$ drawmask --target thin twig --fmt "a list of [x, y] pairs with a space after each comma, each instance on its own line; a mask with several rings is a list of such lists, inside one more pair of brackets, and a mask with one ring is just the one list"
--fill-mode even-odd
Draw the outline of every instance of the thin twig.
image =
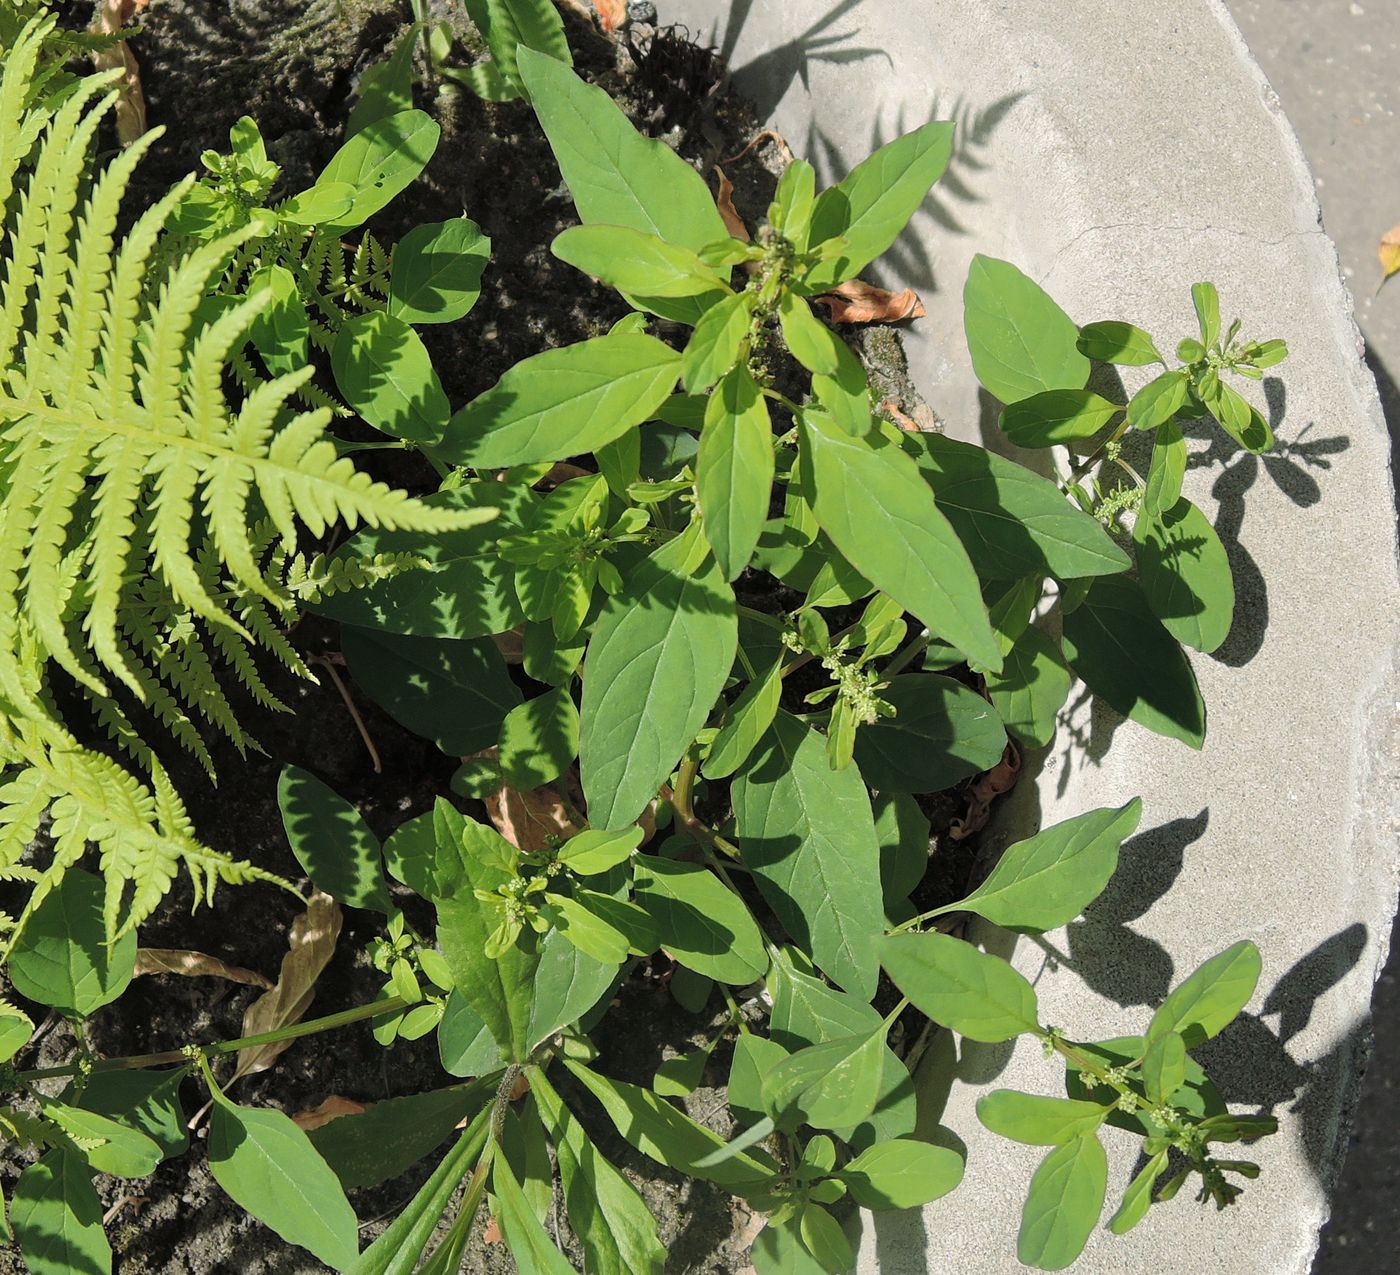
[[326, 657], [318, 656], [312, 662], [326, 670], [339, 693], [371, 758], [373, 769], [376, 774], [382, 774], [382, 763], [378, 750], [358, 709], [348, 689], [332, 661]]

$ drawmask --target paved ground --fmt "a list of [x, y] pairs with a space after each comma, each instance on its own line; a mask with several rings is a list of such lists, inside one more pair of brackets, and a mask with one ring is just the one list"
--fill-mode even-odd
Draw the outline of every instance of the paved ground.
[[[1397, 155], [1400, 102], [1400, 5], [1394, 0], [1225, 0], [1296, 128], [1313, 168], [1327, 231], [1337, 244], [1394, 439], [1400, 431], [1400, 275], [1378, 294], [1377, 240], [1400, 219], [1400, 160]], [[1378, 986], [1374, 1007], [1375, 1047], [1343, 1176], [1313, 1275], [1376, 1275], [1400, 1269], [1396, 1236], [1400, 1229], [1400, 974], [1397, 970], [1400, 929], [1392, 938], [1392, 963]]]

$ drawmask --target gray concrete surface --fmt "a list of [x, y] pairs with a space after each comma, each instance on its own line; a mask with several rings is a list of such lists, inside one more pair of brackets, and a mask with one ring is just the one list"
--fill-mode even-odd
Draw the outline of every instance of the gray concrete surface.
[[[1385, 958], [1395, 908], [1397, 763], [1395, 659], [1400, 622], [1389, 440], [1330, 240], [1320, 230], [1311, 177], [1276, 98], [1217, 0], [674, 0], [669, 9], [700, 30], [712, 23], [745, 85], [825, 176], [838, 175], [878, 143], [938, 112], [965, 118], [964, 141], [948, 180], [880, 271], [884, 281], [919, 287], [929, 309], [910, 339], [911, 369], [929, 399], [960, 433], [993, 439], [961, 337], [961, 283], [975, 251], [1012, 258], [1044, 283], [1076, 319], [1132, 318], [1172, 345], [1192, 328], [1188, 285], [1208, 277], [1258, 337], [1286, 336], [1294, 356], [1264, 390], [1282, 449], [1261, 463], [1203, 431], [1196, 435], [1187, 491], [1215, 517], [1235, 564], [1242, 602], [1236, 630], [1215, 658], [1196, 661], [1212, 724], [1199, 755], [1080, 702], [1067, 715], [1055, 748], [1034, 759], [996, 835], [1005, 838], [1141, 792], [1148, 812], [1111, 889], [1086, 917], [1040, 945], [988, 931], [981, 936], [1035, 980], [1047, 1019], [1081, 1038], [1142, 1028], [1168, 985], [1235, 938], [1255, 938], [1266, 961], [1258, 998], [1203, 1059], [1237, 1108], [1277, 1114], [1282, 1133], [1255, 1148], [1265, 1179], [1225, 1214], [1204, 1209], [1184, 1193], [1124, 1239], [1097, 1232], [1077, 1270], [1302, 1275], [1311, 1264], [1358, 1092], [1372, 984]], [[1036, 1049], [963, 1046], [952, 1067], [943, 1120], [969, 1148], [964, 1187], [926, 1212], [888, 1216], [868, 1231], [862, 1269], [909, 1275], [952, 1269], [1012, 1273], [1020, 1202], [1041, 1152], [992, 1139], [974, 1119], [974, 1098], [992, 1084], [1055, 1093], [1058, 1078]], [[1126, 1138], [1112, 1145], [1111, 1207], [1131, 1171], [1134, 1146]]]
[[[1337, 245], [1393, 439], [1400, 435], [1400, 276], [1377, 295], [1376, 240], [1400, 219], [1400, 162], [1396, 162], [1397, 113], [1400, 109], [1400, 5], [1394, 0], [1226, 0], [1297, 133], [1314, 174], [1325, 228]], [[1374, 1053], [1369, 1062], [1344, 1167], [1314, 1265], [1314, 1275], [1359, 1275], [1396, 1269], [1400, 1217], [1400, 983], [1394, 939], [1390, 960], [1379, 982], [1373, 1007]]]

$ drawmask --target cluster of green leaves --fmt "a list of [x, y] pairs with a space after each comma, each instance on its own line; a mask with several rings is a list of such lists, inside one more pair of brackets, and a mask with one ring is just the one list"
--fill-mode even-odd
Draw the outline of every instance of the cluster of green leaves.
[[[289, 1242], [354, 1275], [456, 1271], [484, 1202], [522, 1272], [571, 1270], [545, 1229], [556, 1186], [589, 1275], [660, 1271], [665, 1249], [640, 1195], [588, 1132], [597, 1107], [643, 1155], [731, 1191], [768, 1217], [751, 1259], [761, 1275], [850, 1271], [861, 1209], [918, 1207], [959, 1184], [962, 1157], [928, 1140], [908, 1062], [890, 1047], [890, 1029], [908, 1006], [974, 1041], [1032, 1035], [1067, 1065], [1068, 1099], [992, 1093], [978, 1111], [991, 1130], [1054, 1148], [1032, 1183], [1018, 1252], [1044, 1270], [1072, 1262], [1099, 1219], [1107, 1183], [1101, 1127], [1141, 1136], [1147, 1158], [1109, 1229], [1141, 1219], [1174, 1150], [1222, 1206], [1255, 1166], [1213, 1158], [1210, 1145], [1269, 1133], [1272, 1121], [1231, 1117], [1188, 1051], [1225, 1027], [1252, 995], [1260, 966], [1252, 945], [1233, 946], [1174, 990], [1142, 1036], [1076, 1043], [1039, 1019], [1034, 990], [1010, 965], [937, 927], [959, 913], [1027, 933], [1065, 925], [1105, 889], [1141, 804], [1089, 811], [1016, 844], [966, 897], [921, 914], [910, 900], [927, 869], [930, 824], [917, 801], [998, 765], [1009, 744], [1047, 745], [1075, 678], [1144, 727], [1200, 746], [1205, 714], [1183, 644], [1214, 650], [1234, 612], [1228, 562], [1206, 518], [1182, 497], [1183, 420], [1210, 411], [1245, 447], [1267, 447], [1267, 425], [1221, 374], [1255, 375], [1284, 351], [1221, 334], [1214, 289], [1194, 290], [1201, 328], [1169, 369], [1120, 406], [1085, 389], [1093, 364], [1159, 362], [1152, 339], [1127, 323], [1076, 324], [1014, 265], [978, 257], [966, 291], [968, 346], [1013, 443], [1086, 452], [1055, 479], [945, 435], [904, 433], [876, 412], [863, 364], [810, 306], [888, 250], [948, 163], [953, 130], [935, 121], [889, 143], [826, 191], [804, 160], [790, 164], [755, 239], [731, 236], [701, 176], [574, 72], [525, 19], [551, 7], [491, 1], [481, 5], [500, 83], [531, 101], [580, 215], [553, 252], [624, 295], [633, 311], [605, 335], [533, 355], [455, 411], [413, 325], [462, 319], [476, 298], [489, 245], [466, 218], [420, 228], [389, 252], [365, 237], [347, 259], [341, 240], [412, 182], [432, 151], [436, 126], [412, 106], [413, 30], [367, 79], [348, 141], [309, 190], [269, 205], [277, 175], [250, 120], [235, 127], [232, 151], [158, 205], [116, 321], [136, 327], [69, 376], [125, 385], [105, 418], [87, 395], [74, 407], [11, 376], [0, 414], [25, 426], [4, 437], [57, 487], [132, 520], [117, 565], [141, 550], [184, 623], [165, 640], [185, 678], [198, 652], [264, 601], [276, 615], [298, 602], [338, 621], [349, 674], [388, 714], [463, 762], [447, 795], [381, 842], [351, 805], [306, 771], [286, 770], [278, 791], [290, 846], [312, 882], [343, 904], [383, 915], [381, 998], [360, 1011], [383, 1046], [435, 1034], [444, 1069], [465, 1083], [385, 1101], [307, 1134], [279, 1112], [234, 1104], [211, 1065], [237, 1041], [152, 1060], [84, 1060], [57, 1098], [42, 1088], [51, 1073], [7, 1073], [6, 1131], [42, 1155], [21, 1177], [9, 1219], [32, 1272], [111, 1269], [92, 1174], [143, 1175], [184, 1146], [179, 1083], [197, 1074], [211, 1090], [210, 1168], [230, 1196]], [[85, 846], [54, 810], [66, 868], [38, 890], [8, 967], [19, 995], [79, 1019], [120, 996], [136, 960], [132, 920], [120, 925], [109, 855], [102, 880], [72, 866]], [[673, 996], [697, 1014], [716, 998], [728, 1009], [704, 1046], [663, 1063], [649, 1088], [611, 1078], [591, 1037], [623, 979], [643, 961], [667, 962]], [[38, 536], [28, 564], [3, 558], [27, 657], [96, 677], [60, 621], [93, 609], [85, 569], [103, 557], [94, 541]], [[338, 396], [383, 442], [424, 456], [442, 485], [419, 502], [356, 478], [324, 431], [333, 409], [308, 403], [312, 350], [325, 354]], [[464, 809], [549, 785], [572, 830], [523, 850]], [[451, 1147], [403, 1213], [362, 1253], [349, 1192], [389, 1179], [451, 1140]], [[729, 1140], [674, 1104], [728, 1055]], [[71, 262], [24, 313], [31, 361], [58, 312], [78, 314]], [[336, 516], [368, 525], [326, 560], [294, 559], [293, 516], [317, 534]], [[67, 140], [50, 165], [86, 155], [70, 133], [88, 119], [79, 91], [27, 126]], [[27, 840], [50, 797], [13, 782], [6, 836]], [[21, 1011], [0, 1007], [0, 1051], [13, 1058], [32, 1032]], [[319, 469], [306, 498], [266, 477], [314, 456]], [[1152, 464], [1141, 481], [1122, 451], [1130, 428], [1153, 434]], [[112, 490], [113, 448], [131, 446], [135, 486]], [[411, 891], [432, 911], [432, 929], [415, 931], [399, 905]], [[165, 451], [142, 449], [157, 403]], [[142, 282], [159, 242], [165, 287]], [[244, 389], [238, 409], [223, 404], [225, 371]], [[597, 1105], [576, 1113], [562, 1094], [582, 1087]], [[89, 251], [111, 257], [109, 226]]]
[[[360, 356], [345, 391], [355, 406], [389, 373], [358, 349], [384, 329], [463, 312], [458, 284], [485, 250], [471, 223], [424, 228], [407, 242], [378, 299], [355, 278], [336, 292], [325, 266], [345, 235], [405, 187], [423, 168], [437, 125], [385, 99], [343, 146], [312, 189], [263, 209], [275, 173], [251, 120], [234, 127], [232, 156], [205, 156], [210, 179], [179, 184], [117, 237], [124, 193], [157, 129], [105, 164], [94, 160], [95, 137], [116, 99], [116, 71], [76, 78], [63, 68], [71, 45], [41, 11], [11, 33], [0, 81], [0, 200], [5, 270], [0, 333], [0, 612], [0, 877], [34, 883], [24, 913], [6, 925], [5, 951], [20, 943], [33, 912], [93, 843], [101, 851], [108, 937], [124, 935], [153, 910], [183, 863], [202, 897], [219, 881], [244, 882], [267, 874], [201, 846], [157, 755], [149, 723], [156, 722], [214, 773], [205, 731], [227, 734], [241, 750], [253, 744], [220, 682], [239, 681], [263, 707], [282, 708], [257, 667], [261, 651], [306, 677], [310, 672], [282, 631], [304, 601], [395, 575], [417, 563], [406, 555], [327, 560], [302, 549], [302, 536], [322, 538], [335, 523], [447, 535], [488, 520], [491, 509], [436, 509], [358, 473], [327, 431], [331, 408], [292, 409], [292, 400], [310, 394], [309, 333], [333, 331]], [[82, 745], [54, 702], [59, 686], [78, 687], [115, 748], [132, 766]], [[28, 852], [47, 813], [53, 848], [44, 866]], [[311, 321], [301, 298], [314, 295], [322, 313]], [[230, 392], [228, 371], [240, 372], [241, 392]], [[453, 260], [445, 279], [438, 268], [445, 251]]]

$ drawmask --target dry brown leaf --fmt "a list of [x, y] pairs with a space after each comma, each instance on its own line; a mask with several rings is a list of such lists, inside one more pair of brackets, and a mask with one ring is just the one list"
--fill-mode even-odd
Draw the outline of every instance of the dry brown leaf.
[[553, 787], [546, 786], [522, 791], [506, 785], [484, 801], [489, 817], [503, 837], [525, 853], [540, 852], [559, 839], [572, 837], [580, 830], [570, 819], [564, 801]]
[[[124, 68], [124, 73], [115, 107], [117, 133], [122, 146], [128, 146], [147, 130], [147, 116], [139, 66], [125, 40], [110, 49], [100, 51], [94, 55], [94, 67], [100, 71], [117, 67]], [[93, 25], [100, 34], [112, 34], [126, 28], [134, 15], [146, 6], [148, 0], [103, 0]]]
[[789, 145], [779, 132], [769, 129], [758, 132], [738, 153], [721, 159], [720, 163], [734, 163], [746, 156], [763, 142], [771, 142], [778, 148], [786, 164], [791, 164], [795, 157]]
[[894, 400], [888, 400], [881, 404], [881, 410], [889, 415], [898, 428], [906, 432], [922, 432], [919, 424], [908, 415], [903, 412]]
[[[288, 940], [289, 951], [282, 961], [277, 983], [248, 1007], [242, 1026], [244, 1036], [259, 1035], [297, 1023], [305, 1016], [314, 999], [316, 982], [333, 956], [342, 924], [341, 908], [330, 896], [318, 890], [308, 900], [307, 909], [293, 921]], [[240, 1050], [230, 1084], [243, 1076], [266, 1070], [293, 1041], [284, 1040]]]
[[877, 322], [891, 323], [924, 316], [925, 310], [919, 297], [910, 287], [897, 294], [859, 279], [853, 279], [839, 285], [828, 293], [814, 298], [814, 302], [827, 308], [829, 322], [839, 325], [850, 325]]
[[1017, 781], [1021, 765], [1020, 753], [1015, 744], [1008, 741], [1003, 757], [997, 766], [977, 777], [967, 789], [967, 807], [962, 817], [951, 820], [949, 835], [953, 840], [963, 840], [981, 830], [988, 822], [992, 802], [1012, 789]]
[[1397, 224], [1383, 235], [1378, 246], [1378, 255], [1382, 270], [1381, 284], [1400, 270], [1400, 224]]
[[628, 7], [627, 0], [593, 0], [593, 5], [597, 13], [598, 19], [604, 31], [609, 32], [615, 31], [626, 22], [628, 14]]
[[495, 1216], [489, 1216], [483, 1231], [483, 1241], [488, 1245], [494, 1246], [503, 1243], [504, 1238], [499, 1224]]
[[165, 974], [189, 977], [196, 976], [211, 976], [266, 989], [273, 988], [273, 983], [262, 974], [242, 967], [232, 966], [217, 958], [201, 952], [177, 949], [141, 948], [137, 951], [134, 976]]
[[331, 1095], [316, 1107], [293, 1114], [291, 1118], [296, 1125], [307, 1132], [320, 1128], [338, 1118], [348, 1115], [361, 1114], [369, 1109], [368, 1105], [337, 1095]]
[[721, 167], [716, 165], [714, 170], [718, 179], [718, 193], [716, 197], [716, 203], [721, 216], [731, 236], [747, 243], [751, 238], [750, 233], [744, 221], [733, 204], [733, 185]]
[[490, 636], [507, 664], [518, 665], [523, 664], [523, 648], [524, 625]]

